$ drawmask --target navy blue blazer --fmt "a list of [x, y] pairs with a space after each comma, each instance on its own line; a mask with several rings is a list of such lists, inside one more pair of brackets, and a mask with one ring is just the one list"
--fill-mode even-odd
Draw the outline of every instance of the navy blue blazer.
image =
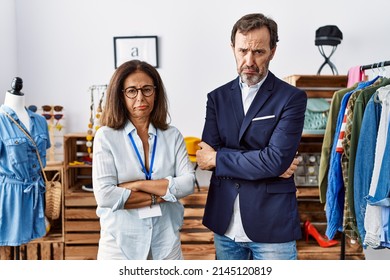
[[241, 217], [244, 229], [248, 237], [254, 242], [271, 243], [280, 243], [300, 239], [302, 235], [296, 199], [296, 188], [293, 177], [286, 179], [278, 177], [288, 169], [297, 151], [300, 141], [303, 127], [307, 98], [305, 92], [279, 79], [270, 72], [256, 95], [246, 115], [244, 113], [238, 77], [234, 80], [210, 92], [207, 97], [206, 116], [202, 139], [217, 151], [216, 166], [212, 173], [203, 221], [204, 225], [217, 234], [222, 235], [226, 232], [233, 212], [234, 200], [239, 192]]

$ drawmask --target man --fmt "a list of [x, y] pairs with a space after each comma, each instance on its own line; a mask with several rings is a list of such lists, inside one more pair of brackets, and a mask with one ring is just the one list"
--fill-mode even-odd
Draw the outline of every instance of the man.
[[217, 259], [297, 259], [296, 240], [301, 239], [301, 230], [296, 198], [296, 188], [292, 174], [296, 167], [294, 157], [299, 146], [304, 120], [307, 97], [304, 91], [298, 89], [277, 78], [268, 70], [269, 64], [274, 56], [278, 40], [277, 23], [261, 14], [248, 14], [237, 21], [232, 30], [231, 37], [231, 45], [235, 58], [239, 77], [216, 89], [208, 94], [205, 123], [200, 148], [197, 152], [197, 159], [200, 169], [213, 171], [206, 204], [203, 224], [214, 232], [214, 237]]

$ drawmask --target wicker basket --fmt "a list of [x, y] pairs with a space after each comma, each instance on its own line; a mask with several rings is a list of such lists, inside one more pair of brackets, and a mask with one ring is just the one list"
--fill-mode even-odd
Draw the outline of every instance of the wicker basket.
[[46, 217], [52, 220], [58, 219], [60, 215], [61, 211], [61, 203], [62, 189], [62, 185], [58, 178], [61, 172], [57, 172], [53, 177], [51, 180], [46, 182], [46, 186], [45, 201], [46, 199], [45, 213]]

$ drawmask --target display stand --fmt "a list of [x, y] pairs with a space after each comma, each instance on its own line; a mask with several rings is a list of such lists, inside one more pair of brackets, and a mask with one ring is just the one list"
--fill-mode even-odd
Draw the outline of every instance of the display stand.
[[324, 48], [325, 47], [321, 45], [317, 47], [319, 48], [320, 53], [324, 58], [325, 60], [317, 72], [317, 75], [321, 75], [320, 74], [323, 68], [327, 65], [329, 66], [331, 70], [333, 75], [338, 75], [338, 72], [336, 66], [330, 61], [330, 57], [333, 55], [337, 48], [337, 46], [333, 46], [331, 51], [329, 55], [326, 55]]

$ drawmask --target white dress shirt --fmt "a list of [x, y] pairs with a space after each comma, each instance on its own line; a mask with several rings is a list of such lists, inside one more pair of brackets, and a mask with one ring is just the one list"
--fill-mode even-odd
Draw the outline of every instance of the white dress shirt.
[[[234, 203], [234, 207], [232, 217], [228, 229], [224, 235], [237, 242], [252, 242], [246, 234], [243, 227], [241, 218], [239, 200], [239, 193], [236, 198]], [[253, 86], [249, 86], [244, 83], [240, 82], [240, 85], [242, 93], [242, 100], [243, 104], [244, 114], [246, 114], [256, 95], [261, 86], [266, 78], [266, 77], [257, 84]]]

